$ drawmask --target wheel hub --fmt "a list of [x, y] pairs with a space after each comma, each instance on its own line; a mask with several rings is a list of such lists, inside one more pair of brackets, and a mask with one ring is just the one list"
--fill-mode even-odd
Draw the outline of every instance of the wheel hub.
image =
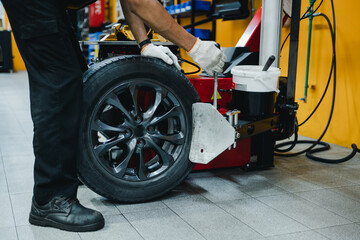
[[133, 131], [134, 132], [134, 136], [138, 138], [139, 137], [143, 137], [145, 134], [145, 127], [143, 125], [139, 125], [135, 127]]

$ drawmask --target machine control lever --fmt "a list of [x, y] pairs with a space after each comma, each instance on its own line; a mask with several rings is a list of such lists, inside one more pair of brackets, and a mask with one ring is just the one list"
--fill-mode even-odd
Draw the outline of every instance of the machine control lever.
[[[217, 96], [218, 80], [218, 73], [216, 72], [214, 72], [214, 86], [213, 101], [213, 105], [216, 110], [217, 108]], [[216, 43], [215, 46], [220, 49], [220, 44]]]

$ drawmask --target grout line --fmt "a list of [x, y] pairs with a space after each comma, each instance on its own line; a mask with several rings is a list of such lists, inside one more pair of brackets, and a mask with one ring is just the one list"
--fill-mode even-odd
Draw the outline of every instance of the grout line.
[[356, 223], [347, 223], [349, 224], [344, 224], [333, 226], [326, 227], [314, 229], [312, 230], [319, 234], [329, 239], [328, 237], [323, 234], [319, 232], [319, 230], [326, 229], [334, 228], [339, 227], [347, 226], [352, 225], [360, 225]]
[[205, 239], [208, 239], [201, 233], [193, 226], [184, 219], [173, 210], [174, 209], [169, 208], [171, 212], [172, 212], [177, 216], [191, 228], [201, 236]]
[[16, 224], [14, 212], [13, 207], [12, 200], [10, 196], [9, 188], [6, 172], [4, 163], [2, 153], [0, 149], [0, 153], [1, 163], [3, 167], [4, 174], [7, 188], [8, 192], [8, 197], [10, 202], [12, 215], [15, 229], [16, 233], [16, 236], [18, 240], [19, 238], [19, 237]]
[[[319, 205], [313, 202], [299, 196], [294, 193], [289, 193], [292, 195], [298, 198], [301, 198], [301, 202], [304, 203], [308, 202], [313, 204], [319, 207], [324, 210], [332, 213], [353, 223], [353, 221], [339, 214], [327, 209], [321, 205]], [[288, 215], [285, 213], [283, 213], [267, 204], [259, 199], [256, 199], [259, 201], [267, 206], [268, 206], [273, 209], [290, 218], [306, 227], [312, 230], [313, 230], [318, 228], [311, 228], [298, 221], [292, 217]], [[335, 225], [329, 226], [327, 227], [331, 227], [343, 225], [344, 224], [338, 224], [340, 225]], [[304, 200], [305, 202], [302, 201]], [[347, 225], [346, 223], [345, 225]]]
[[145, 240], [144, 236], [138, 231], [135, 227], [128, 219], [125, 215], [126, 214], [121, 214], [130, 225], [139, 235], [141, 238]]
[[[261, 236], [266, 238], [266, 236], [265, 236], [259, 232], [255, 229], [248, 225], [247, 223], [243, 222], [243, 221], [232, 214], [225, 209], [223, 208], [219, 205], [218, 204], [222, 203], [220, 202], [214, 204], [225, 212], [227, 213], [245, 225], [251, 229], [255, 232], [259, 234]], [[227, 201], [222, 201], [225, 202], [232, 202], [235, 200], [229, 200]], [[255, 198], [251, 197], [253, 200], [257, 200]]]
[[313, 232], [319, 234], [323, 237], [327, 239], [332, 240], [330, 239], [326, 236], [325, 236], [318, 232], [314, 230], [310, 229], [311, 230], [302, 231], [291, 233], [281, 234], [267, 237], [265, 238], [269, 238], [278, 237], [285, 236], [289, 235], [302, 233]]
[[[313, 204], [323, 209], [332, 213], [345, 219], [350, 221], [351, 223], [355, 223], [356, 221], [352, 220], [345, 216], [338, 214], [340, 213], [335, 212], [332, 210], [328, 208], [323, 205], [319, 205], [321, 204], [315, 202], [302, 197], [296, 194], [294, 194], [295, 196], [300, 198]], [[339, 225], [335, 225], [333, 226], [347, 225], [349, 224], [341, 224]], [[353, 200], [349, 198], [344, 196], [344, 197], [350, 199], [348, 200]], [[339, 193], [333, 192], [334, 193], [338, 194]], [[330, 190], [328, 189], [323, 189], [326, 190]], [[359, 221], [360, 220], [359, 218], [359, 220], [356, 220]], [[310, 190], [309, 192], [311, 192]]]

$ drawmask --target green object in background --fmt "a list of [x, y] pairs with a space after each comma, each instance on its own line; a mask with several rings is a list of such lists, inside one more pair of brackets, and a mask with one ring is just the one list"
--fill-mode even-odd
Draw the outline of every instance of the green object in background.
[[309, 18], [309, 25], [308, 38], [307, 57], [306, 67], [305, 84], [304, 97], [300, 99], [306, 103], [307, 98], [308, 84], [309, 69], [310, 61], [311, 40], [312, 31], [313, 9], [313, 5], [315, 1], [316, 0], [310, 0], [310, 9], [308, 14]]

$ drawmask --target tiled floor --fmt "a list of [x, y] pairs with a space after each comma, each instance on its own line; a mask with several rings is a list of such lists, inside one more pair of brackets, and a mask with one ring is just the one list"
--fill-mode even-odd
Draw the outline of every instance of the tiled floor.
[[[360, 153], [348, 163], [337, 165], [328, 165], [309, 161], [303, 156], [292, 158], [276, 158], [275, 167], [265, 171], [245, 172], [239, 169], [230, 169], [191, 173], [188, 179], [168, 195], [157, 201], [140, 204], [113, 204], [83, 186], [79, 190], [79, 199], [86, 206], [97, 209], [105, 215], [106, 225], [104, 229], [93, 233], [72, 233], [49, 228], [30, 226], [27, 220], [31, 201], [33, 180], [32, 176], [33, 158], [31, 142], [32, 138], [32, 124], [30, 119], [27, 77], [25, 72], [10, 74], [0, 73], [0, 213], [0, 239], [9, 240], [15, 239], [26, 240], [57, 239], [61, 240], [136, 239], [172, 240], [215, 239], [227, 240], [232, 239], [258, 240], [262, 239], [281, 240], [291, 240], [360, 239]], [[350, 150], [335, 146], [326, 156], [338, 156], [347, 154]]]

